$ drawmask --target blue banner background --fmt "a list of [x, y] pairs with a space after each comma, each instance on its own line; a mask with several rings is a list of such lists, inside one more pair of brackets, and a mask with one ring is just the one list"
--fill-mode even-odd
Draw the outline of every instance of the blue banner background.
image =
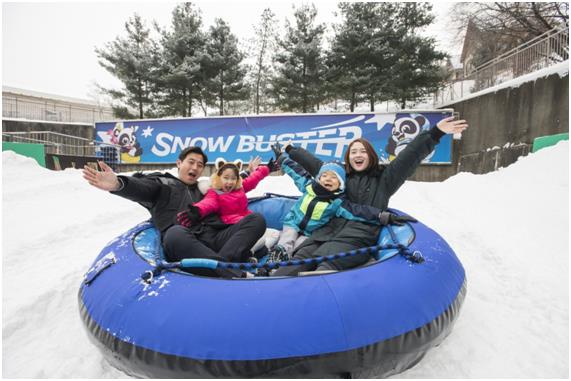
[[[329, 114], [229, 117], [173, 119], [138, 120], [96, 123], [96, 140], [103, 143], [117, 144], [121, 146], [121, 161], [135, 163], [174, 163], [182, 149], [190, 145], [198, 145], [204, 149], [211, 164], [218, 156], [228, 160], [241, 159], [246, 162], [253, 156], [259, 155], [265, 163], [273, 156], [270, 146], [275, 141], [285, 142], [291, 140], [293, 144], [304, 147], [324, 161], [336, 159], [341, 160], [349, 143], [355, 138], [362, 137], [368, 140], [376, 149], [381, 161], [388, 161], [419, 133], [435, 125], [442, 119], [453, 114], [448, 110], [413, 113], [375, 113]], [[452, 136], [446, 135], [441, 140], [435, 151], [425, 162], [432, 163], [451, 163]]]

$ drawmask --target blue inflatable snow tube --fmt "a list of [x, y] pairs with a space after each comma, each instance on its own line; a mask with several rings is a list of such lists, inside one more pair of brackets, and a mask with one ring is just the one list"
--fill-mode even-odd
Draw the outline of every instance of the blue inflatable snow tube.
[[[150, 222], [143, 222], [111, 242], [100, 252], [79, 290], [80, 313], [89, 334], [111, 364], [132, 376], [157, 378], [334, 377], [385, 377], [404, 371], [417, 363], [431, 347], [437, 345], [448, 335], [458, 315], [466, 293], [465, 271], [451, 248], [438, 234], [420, 222], [405, 225], [396, 230], [399, 241], [412, 250], [419, 251], [426, 260], [422, 263], [413, 263], [393, 249], [379, 252], [380, 260], [355, 269], [332, 273], [293, 277], [233, 279], [222, 279], [197, 276], [177, 270], [164, 271], [146, 284], [140, 274], [153, 269], [156, 258], [162, 252], [159, 233]], [[250, 202], [251, 210], [264, 214], [269, 227], [281, 229], [281, 221], [295, 200], [284, 197], [269, 197]], [[392, 242], [384, 227], [378, 240], [382, 244]]]

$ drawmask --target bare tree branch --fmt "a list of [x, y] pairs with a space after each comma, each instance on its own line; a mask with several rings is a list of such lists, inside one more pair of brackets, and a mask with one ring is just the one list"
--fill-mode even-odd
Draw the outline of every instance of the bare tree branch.
[[552, 28], [551, 26], [540, 13], [540, 11], [537, 3], [533, 2], [532, 1], [531, 5], [533, 12], [536, 18], [544, 25], [546, 29], [550, 29]]

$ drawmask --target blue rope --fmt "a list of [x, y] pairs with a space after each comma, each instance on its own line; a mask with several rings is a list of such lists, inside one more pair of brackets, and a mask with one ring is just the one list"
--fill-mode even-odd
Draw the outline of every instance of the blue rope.
[[406, 246], [398, 242], [398, 240], [392, 226], [390, 225], [386, 225], [392, 240], [395, 244], [401, 255], [402, 255], [408, 260], [415, 263], [423, 263], [425, 260], [420, 251], [412, 251]]
[[422, 263], [424, 260], [418, 251], [412, 253], [405, 245], [399, 244], [393, 231], [389, 229], [391, 237], [396, 244], [377, 245], [353, 250], [336, 254], [303, 259], [295, 259], [287, 261], [275, 262], [261, 264], [245, 263], [236, 263], [222, 262], [210, 259], [198, 258], [184, 259], [179, 262], [167, 262], [161, 259], [156, 261], [156, 267], [152, 270], [147, 271], [140, 277], [145, 281], [150, 283], [153, 277], [158, 276], [163, 270], [170, 269], [198, 268], [227, 269], [243, 270], [248, 271], [263, 268], [269, 270], [276, 269], [279, 267], [294, 266], [306, 264], [313, 264], [318, 265], [324, 262], [365, 254], [373, 255], [373, 253], [383, 250], [397, 249], [406, 259], [416, 263]]
[[[319, 264], [323, 262], [331, 261], [354, 256], [366, 254], [370, 254], [375, 251], [390, 249], [398, 249], [397, 245], [376, 245], [369, 247], [356, 249], [346, 252], [324, 256], [315, 257], [303, 259], [293, 259], [288, 261], [274, 262], [262, 264], [242, 263], [238, 263], [218, 262], [218, 268], [230, 269], [251, 270], [262, 268], [269, 269], [267, 270], [275, 269], [279, 267], [303, 265], [304, 264]], [[183, 260], [183, 265], [185, 260]]]

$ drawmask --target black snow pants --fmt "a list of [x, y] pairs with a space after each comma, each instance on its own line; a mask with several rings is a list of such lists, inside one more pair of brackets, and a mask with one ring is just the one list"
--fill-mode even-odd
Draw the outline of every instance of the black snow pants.
[[[294, 266], [279, 267], [272, 276], [294, 276], [301, 272], [319, 270], [335, 270], [337, 271], [355, 267], [366, 263], [370, 257], [366, 255], [357, 255], [321, 263], [318, 267], [314, 264], [305, 264]], [[321, 242], [309, 239], [301, 244], [299, 248], [295, 251], [293, 259], [304, 259], [341, 253], [357, 249], [361, 247], [352, 243], [335, 241]]]
[[[212, 259], [225, 262], [245, 262], [252, 255], [250, 249], [265, 232], [266, 224], [263, 216], [252, 212], [237, 223], [221, 229], [207, 225], [198, 230], [189, 229], [179, 225], [174, 225], [167, 230], [163, 237], [163, 246], [165, 250], [166, 261], [176, 262], [186, 258], [201, 258]], [[236, 270], [225, 270], [193, 269], [189, 271], [197, 275], [232, 277], [240, 277], [243, 272]]]

